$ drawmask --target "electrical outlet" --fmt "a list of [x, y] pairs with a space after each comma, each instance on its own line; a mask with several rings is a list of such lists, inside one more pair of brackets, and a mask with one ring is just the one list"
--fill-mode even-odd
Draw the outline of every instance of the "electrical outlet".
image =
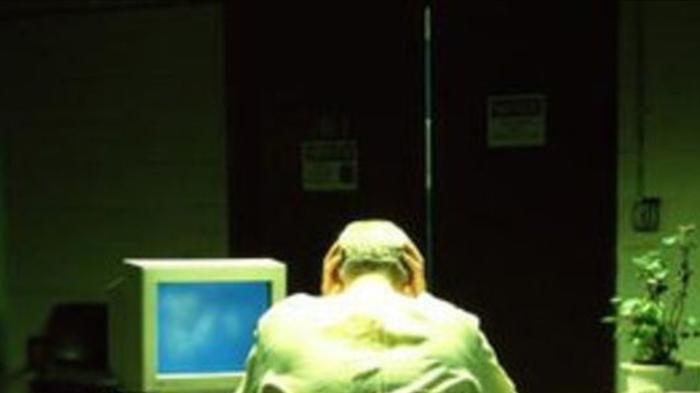
[[658, 197], [642, 197], [634, 204], [632, 213], [633, 227], [635, 231], [642, 232], [654, 232], [658, 231], [660, 223], [660, 215], [661, 199]]

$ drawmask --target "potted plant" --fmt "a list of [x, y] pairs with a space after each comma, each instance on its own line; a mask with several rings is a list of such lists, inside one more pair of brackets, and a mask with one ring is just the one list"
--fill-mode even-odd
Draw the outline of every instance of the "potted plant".
[[700, 330], [696, 318], [686, 315], [686, 306], [692, 274], [691, 257], [696, 245], [693, 236], [696, 229], [693, 225], [679, 227], [673, 235], [663, 238], [659, 248], [651, 250], [632, 260], [636, 270], [636, 276], [642, 288], [642, 294], [638, 296], [612, 298], [614, 313], [603, 320], [616, 325], [618, 334], [630, 342], [634, 351], [631, 362], [622, 363], [622, 368], [626, 374], [627, 393], [645, 392], [692, 391], [700, 390], [700, 363], [684, 361], [678, 358], [678, 350], [683, 340], [700, 336]]

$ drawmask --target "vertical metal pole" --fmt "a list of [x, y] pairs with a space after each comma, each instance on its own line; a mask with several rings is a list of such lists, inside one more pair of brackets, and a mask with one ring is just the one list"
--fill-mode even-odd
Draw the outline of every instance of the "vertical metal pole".
[[423, 28], [424, 44], [424, 114], [425, 176], [425, 204], [426, 230], [425, 261], [426, 265], [425, 270], [427, 283], [429, 287], [433, 282], [434, 262], [434, 218], [433, 205], [434, 201], [433, 188], [433, 131], [432, 129], [433, 106], [432, 56], [432, 14], [430, 4], [426, 4], [424, 8], [424, 24]]

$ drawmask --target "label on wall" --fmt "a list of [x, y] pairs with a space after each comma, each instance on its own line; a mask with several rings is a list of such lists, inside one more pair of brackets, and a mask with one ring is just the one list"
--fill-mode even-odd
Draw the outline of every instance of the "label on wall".
[[547, 113], [546, 96], [539, 94], [518, 94], [516, 95], [499, 95], [489, 96], [487, 105], [488, 133], [488, 147], [517, 147], [544, 146], [546, 139]]
[[358, 162], [357, 142], [353, 140], [317, 140], [302, 142], [302, 185], [304, 191], [349, 191], [356, 190], [358, 186], [357, 172]]

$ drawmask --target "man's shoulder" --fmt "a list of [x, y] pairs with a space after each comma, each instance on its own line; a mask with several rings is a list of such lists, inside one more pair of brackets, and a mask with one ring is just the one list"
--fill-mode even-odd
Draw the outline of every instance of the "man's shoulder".
[[[341, 296], [322, 297], [302, 293], [290, 296], [276, 303], [261, 318], [259, 327], [263, 330], [267, 327], [272, 328], [279, 326], [286, 326], [290, 329], [297, 327], [302, 327], [313, 330], [313, 327], [329, 321], [333, 321], [340, 316], [357, 311], [358, 303]], [[385, 299], [388, 307], [395, 307], [408, 315], [412, 315], [429, 324], [436, 326], [450, 326], [452, 331], [460, 326], [466, 330], [479, 330], [479, 317], [447, 301], [428, 293], [424, 293], [415, 298], [401, 297], [401, 299]]]
[[[342, 307], [343, 301], [332, 297], [324, 297], [316, 296], [304, 293], [290, 295], [290, 296], [274, 304], [263, 317], [264, 318], [291, 316], [298, 316], [301, 314], [311, 314], [319, 312], [328, 312], [327, 308], [331, 308]], [[477, 327], [479, 326], [479, 317], [475, 314], [467, 311], [446, 300], [437, 297], [431, 294], [426, 292], [415, 298], [405, 298], [409, 304], [432, 317], [441, 319], [456, 320]]]
[[277, 323], [283, 323], [284, 320], [295, 320], [297, 319], [302, 320], [303, 315], [311, 313], [313, 309], [317, 308], [319, 303], [319, 298], [308, 294], [301, 293], [291, 295], [275, 303], [268, 311], [264, 313], [260, 320], [260, 325], [262, 326]]
[[420, 308], [431, 315], [432, 319], [445, 322], [446, 323], [460, 323], [471, 328], [478, 329], [480, 321], [478, 316], [475, 314], [467, 311], [446, 300], [437, 297], [427, 292], [420, 295], [417, 299], [417, 303]]
[[296, 293], [287, 297], [276, 303], [273, 307], [273, 309], [277, 309], [296, 308], [300, 306], [305, 306], [317, 303], [320, 297], [312, 295], [305, 293]]

